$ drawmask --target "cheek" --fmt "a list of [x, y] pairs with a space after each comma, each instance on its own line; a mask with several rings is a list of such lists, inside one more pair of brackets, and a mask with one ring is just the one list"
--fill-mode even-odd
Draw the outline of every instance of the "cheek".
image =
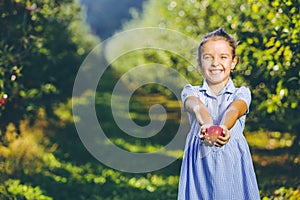
[[225, 66], [227, 66], [225, 67], [231, 69], [235, 67], [235, 63], [231, 61], [227, 61], [229, 62], [226, 62]]
[[207, 71], [208, 71], [209, 68], [207, 66], [203, 65], [200, 67], [201, 72], [204, 73]]

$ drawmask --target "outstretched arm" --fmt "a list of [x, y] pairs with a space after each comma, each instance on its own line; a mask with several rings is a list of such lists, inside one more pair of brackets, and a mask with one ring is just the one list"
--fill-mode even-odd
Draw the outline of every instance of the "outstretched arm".
[[202, 102], [198, 97], [194, 96], [188, 96], [184, 103], [185, 104], [185, 108], [191, 113], [194, 114], [198, 122], [201, 126], [205, 124], [213, 124], [212, 119], [210, 115], [210, 113], [208, 109]]
[[204, 138], [205, 133], [207, 128], [209, 128], [212, 124], [213, 126], [213, 121], [210, 115], [210, 113], [208, 109], [198, 97], [194, 96], [188, 96], [184, 103], [185, 104], [185, 108], [191, 113], [194, 114], [201, 128], [199, 135], [200, 138]]
[[242, 100], [236, 100], [232, 102], [232, 103], [229, 107], [225, 112], [222, 118], [220, 125], [221, 125], [225, 126], [228, 130], [232, 128], [237, 120], [238, 119], [245, 114], [247, 110], [247, 106], [245, 102]]
[[222, 146], [226, 144], [230, 138], [229, 130], [233, 127], [237, 120], [246, 113], [247, 109], [247, 104], [244, 102], [246, 101], [240, 100], [239, 99], [234, 101], [233, 101], [231, 105], [229, 107], [225, 112], [222, 118], [220, 125], [223, 129], [224, 137], [220, 136], [216, 142], [216, 146]]

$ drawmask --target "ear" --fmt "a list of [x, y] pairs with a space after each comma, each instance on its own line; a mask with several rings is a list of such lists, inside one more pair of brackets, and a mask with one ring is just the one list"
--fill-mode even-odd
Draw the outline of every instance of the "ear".
[[231, 66], [231, 70], [233, 70], [238, 63], [239, 61], [239, 57], [237, 56], [235, 56], [232, 61]]

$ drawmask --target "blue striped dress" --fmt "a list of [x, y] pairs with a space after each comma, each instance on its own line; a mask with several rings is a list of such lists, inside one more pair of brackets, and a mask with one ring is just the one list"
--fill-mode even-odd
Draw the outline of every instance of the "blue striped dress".
[[[178, 200], [258, 200], [260, 197], [256, 177], [250, 152], [249, 147], [243, 133], [247, 111], [244, 116], [240, 117], [235, 124], [230, 130], [231, 137], [228, 143], [222, 147], [208, 146], [198, 138], [198, 134], [200, 130], [200, 126], [193, 115], [189, 113], [188, 114], [190, 120], [191, 128], [186, 140], [186, 144], [181, 168], [178, 192]], [[251, 94], [249, 89], [245, 87], [236, 88], [230, 78], [228, 83], [222, 92], [218, 95], [214, 95], [204, 80], [203, 86], [193, 86], [189, 84], [185, 86], [182, 92], [182, 102], [189, 96], [198, 96], [203, 103], [208, 107], [214, 124], [218, 125], [225, 111], [234, 100], [239, 99], [244, 100], [249, 108], [251, 100]]]

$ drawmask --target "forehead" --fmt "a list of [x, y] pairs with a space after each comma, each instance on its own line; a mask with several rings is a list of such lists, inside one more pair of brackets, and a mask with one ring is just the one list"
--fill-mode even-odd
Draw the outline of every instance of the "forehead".
[[220, 40], [220, 39], [218, 40], [210, 40], [204, 43], [201, 48], [202, 53], [213, 53], [211, 54], [219, 53], [223, 54], [224, 53], [228, 54], [232, 54], [232, 48], [229, 43], [229, 42], [225, 40]]

